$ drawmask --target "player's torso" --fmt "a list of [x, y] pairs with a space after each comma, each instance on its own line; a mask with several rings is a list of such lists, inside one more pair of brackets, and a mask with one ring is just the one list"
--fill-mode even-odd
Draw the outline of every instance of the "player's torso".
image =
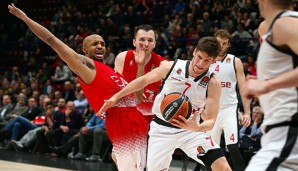
[[[258, 55], [257, 66], [257, 73], [258, 79], [263, 80], [267, 80], [273, 78], [286, 72], [294, 70], [298, 65], [298, 56], [294, 52], [289, 49], [278, 47], [269, 41], [272, 34], [279, 34], [277, 33], [272, 33], [271, 27], [269, 30], [262, 38], [262, 44]], [[263, 125], [273, 124], [289, 120], [291, 120], [292, 115], [298, 112], [298, 90], [294, 87], [289, 88], [285, 88], [276, 90], [263, 95], [259, 97], [261, 105], [264, 110], [265, 114], [265, 120]], [[298, 12], [285, 12], [278, 17], [291, 16], [298, 17]]]
[[235, 56], [230, 54], [228, 54], [220, 61], [216, 61], [216, 63], [212, 64], [209, 69], [212, 73], [213, 71], [217, 77], [221, 82], [221, 87], [220, 108], [224, 108], [238, 103], [236, 91], [237, 86], [237, 82], [235, 64]]
[[[125, 87], [128, 83], [123, 79], [121, 75], [109, 67], [99, 62], [94, 62], [96, 69], [96, 75], [93, 81], [89, 84], [84, 84], [80, 79], [80, 83], [85, 95], [92, 107], [95, 111], [98, 111], [103, 104], [104, 99], [108, 99], [115, 94]], [[125, 97], [120, 99], [115, 106], [118, 107], [132, 107], [136, 106], [136, 102], [134, 97], [131, 95]]]
[[206, 99], [206, 93], [211, 74], [209, 71], [208, 71], [199, 77], [198, 78], [194, 78], [189, 75], [188, 74], [189, 61], [177, 60], [173, 65], [167, 76], [160, 87], [160, 91], [155, 100], [152, 111], [155, 114], [160, 118], [163, 119], [161, 114], [160, 111], [160, 104], [165, 95], [166, 95], [173, 92], [179, 92], [184, 94], [189, 97], [192, 103], [193, 109], [194, 110], [199, 110], [203, 108], [204, 108]]
[[[141, 103], [137, 105], [138, 109], [145, 115], [152, 115], [152, 109], [153, 103], [155, 98], [158, 93], [159, 87], [161, 83], [161, 81], [157, 81], [157, 82], [147, 85], [144, 89], [143, 98]], [[124, 78], [129, 82], [130, 82], [135, 79], [136, 79], [136, 77], [138, 66], [134, 58], [133, 51], [131, 50], [132, 51], [127, 51], [124, 64], [123, 73]], [[153, 70], [154, 68], [159, 67], [160, 63], [165, 58], [162, 58], [156, 54], [152, 52], [150, 61], [145, 65], [145, 74]]]

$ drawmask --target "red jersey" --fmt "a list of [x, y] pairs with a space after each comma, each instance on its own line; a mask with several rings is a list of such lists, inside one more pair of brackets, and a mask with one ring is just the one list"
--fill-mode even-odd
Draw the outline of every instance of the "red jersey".
[[[153, 115], [152, 113], [152, 109], [153, 103], [157, 94], [158, 94], [159, 88], [160, 84], [161, 86], [161, 80], [156, 82], [148, 85], [144, 88], [144, 92], [143, 96], [142, 103], [138, 104], [137, 106], [138, 110], [142, 112], [144, 116], [145, 115]], [[124, 63], [123, 73], [122, 73], [125, 80], [129, 82], [133, 81], [136, 77], [138, 66], [135, 60], [133, 52], [135, 50], [130, 50], [128, 51], [127, 51]], [[152, 52], [150, 61], [145, 65], [145, 74], [149, 72], [160, 65], [161, 61], [167, 60], [154, 52]]]
[[[94, 65], [96, 69], [96, 75], [94, 79], [90, 84], [85, 84], [79, 77], [79, 81], [83, 91], [90, 104], [95, 112], [99, 112], [98, 111], [102, 106], [105, 100], [109, 99], [111, 97], [125, 87], [128, 83], [123, 79], [121, 75], [108, 66], [100, 62], [96, 61], [94, 61]], [[136, 102], [135, 98], [133, 94], [131, 94], [131, 95], [123, 97], [124, 98], [119, 99], [115, 105], [115, 107], [132, 107], [136, 106]]]

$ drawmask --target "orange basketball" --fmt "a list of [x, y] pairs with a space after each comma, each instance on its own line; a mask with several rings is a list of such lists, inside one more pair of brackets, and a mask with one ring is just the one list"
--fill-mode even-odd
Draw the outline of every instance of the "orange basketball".
[[170, 123], [172, 119], [182, 120], [179, 117], [179, 115], [181, 115], [187, 119], [190, 117], [192, 111], [192, 107], [191, 103], [189, 99], [186, 95], [176, 92], [172, 93], [171, 93], [165, 96], [161, 103], [160, 108], [161, 113], [165, 120], [169, 121]]

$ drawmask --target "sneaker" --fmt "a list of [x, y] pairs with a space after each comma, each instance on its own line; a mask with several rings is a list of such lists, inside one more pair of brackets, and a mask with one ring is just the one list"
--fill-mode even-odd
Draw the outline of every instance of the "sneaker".
[[20, 151], [24, 148], [23, 147], [18, 141], [12, 140], [10, 141], [9, 142], [9, 143], [15, 152], [16, 151]]
[[71, 159], [78, 160], [83, 160], [87, 157], [86, 156], [85, 154], [78, 152], [80, 153], [78, 153]]
[[95, 154], [91, 155], [91, 156], [86, 158], [87, 161], [93, 162], [97, 161], [102, 162], [103, 161], [100, 157], [99, 155], [93, 155]]

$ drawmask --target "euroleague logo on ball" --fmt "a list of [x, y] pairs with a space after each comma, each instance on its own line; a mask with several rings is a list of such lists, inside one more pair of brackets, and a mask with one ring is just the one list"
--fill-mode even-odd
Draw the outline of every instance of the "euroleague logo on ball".
[[165, 120], [170, 121], [173, 119], [181, 120], [179, 116], [181, 115], [187, 119], [188, 119], [192, 111], [192, 107], [191, 103], [189, 99], [186, 95], [183, 94], [178, 92], [173, 92], [175, 93], [171, 93], [165, 96], [161, 103], [160, 108], [161, 113]]

